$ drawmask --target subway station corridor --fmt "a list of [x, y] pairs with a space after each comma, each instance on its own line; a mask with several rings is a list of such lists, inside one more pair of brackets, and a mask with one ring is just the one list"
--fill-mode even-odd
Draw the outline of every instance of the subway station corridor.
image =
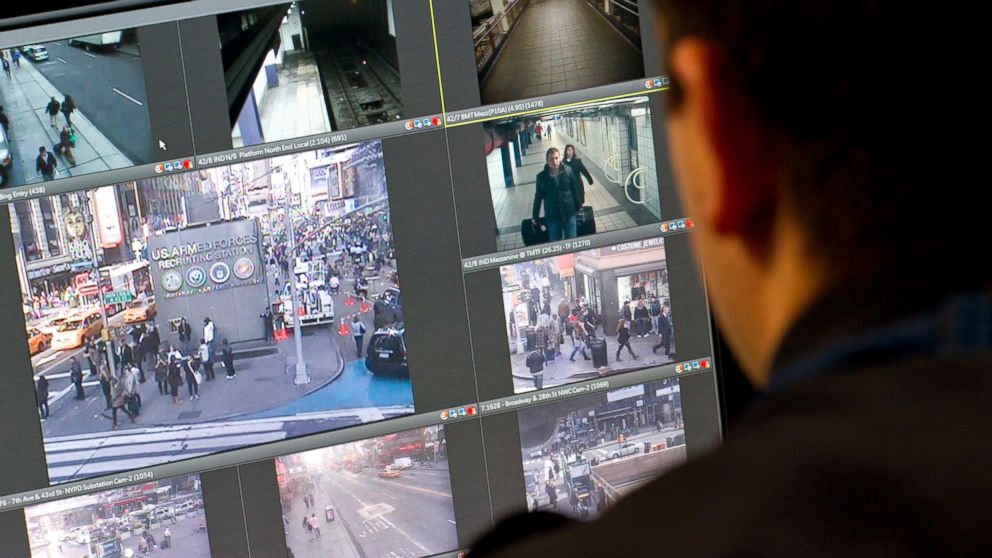
[[585, 0], [530, 0], [510, 34], [498, 58], [482, 84], [482, 101], [489, 104], [598, 86], [643, 77], [644, 69], [640, 50], [634, 46]]

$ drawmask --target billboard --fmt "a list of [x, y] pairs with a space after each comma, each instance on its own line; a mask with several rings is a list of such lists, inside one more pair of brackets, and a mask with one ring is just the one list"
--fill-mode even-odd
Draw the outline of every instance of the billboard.
[[267, 285], [261, 247], [261, 233], [256, 219], [252, 218], [186, 228], [149, 237], [148, 251], [156, 300], [160, 316], [169, 323], [174, 323], [184, 316], [195, 329], [208, 316], [214, 321], [218, 330], [218, 338], [226, 338], [232, 342], [261, 339], [265, 336], [263, 322], [257, 317], [268, 305]]

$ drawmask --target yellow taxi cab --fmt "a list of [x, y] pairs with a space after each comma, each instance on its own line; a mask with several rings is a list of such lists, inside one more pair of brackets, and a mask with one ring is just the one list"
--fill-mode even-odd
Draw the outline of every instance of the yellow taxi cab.
[[127, 308], [123, 312], [123, 322], [128, 323], [144, 322], [154, 317], [157, 311], [154, 297], [145, 299], [136, 299], [129, 303]]
[[52, 339], [51, 345], [54, 350], [63, 350], [77, 348], [84, 344], [87, 339], [94, 339], [101, 336], [103, 330], [102, 313], [95, 309], [71, 317], [61, 324]]
[[401, 471], [395, 468], [389, 467], [379, 472], [378, 475], [381, 478], [388, 479], [392, 479], [397, 478], [401, 476]]
[[35, 327], [28, 327], [27, 331], [29, 350], [30, 355], [34, 355], [46, 349], [50, 344], [53, 336], [50, 334], [42, 331]]

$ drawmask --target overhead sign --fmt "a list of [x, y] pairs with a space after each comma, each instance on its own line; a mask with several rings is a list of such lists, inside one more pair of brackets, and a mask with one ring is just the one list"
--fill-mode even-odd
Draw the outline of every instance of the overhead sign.
[[113, 248], [123, 243], [123, 232], [121, 224], [115, 187], [108, 186], [94, 190], [93, 197], [94, 209], [101, 247], [106, 248]]
[[191, 228], [151, 237], [148, 244], [148, 250], [153, 276], [153, 284], [162, 286], [164, 298], [175, 298], [258, 284], [264, 281], [264, 273], [260, 265], [260, 237], [255, 220], [236, 221], [215, 223], [205, 227]]
[[645, 390], [643, 383], [638, 385], [631, 386], [608, 392], [607, 397], [607, 402], [613, 402], [635, 397], [644, 396]]

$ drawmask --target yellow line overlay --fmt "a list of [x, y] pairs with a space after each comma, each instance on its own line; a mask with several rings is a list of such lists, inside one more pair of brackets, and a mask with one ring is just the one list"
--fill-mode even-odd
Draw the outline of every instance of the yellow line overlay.
[[578, 106], [594, 103], [655, 93], [665, 91], [671, 88], [667, 86], [654, 89], [623, 94], [582, 101], [531, 110], [469, 120], [452, 124], [445, 123], [445, 128], [474, 124], [488, 121], [522, 116]]
[[442, 122], [446, 113], [443, 89], [443, 81], [441, 75], [441, 70], [439, 58], [439, 51], [437, 41], [437, 36], [433, 0], [429, 0], [429, 6], [431, 18], [432, 32], [432, 36], [434, 44], [435, 56], [441, 104]]

